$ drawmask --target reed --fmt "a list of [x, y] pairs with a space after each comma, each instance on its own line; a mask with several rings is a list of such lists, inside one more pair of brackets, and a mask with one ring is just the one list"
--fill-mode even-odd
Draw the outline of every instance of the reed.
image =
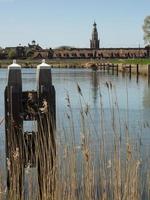
[[[150, 199], [150, 176], [149, 159], [144, 160], [141, 151], [140, 139], [135, 142], [130, 136], [130, 130], [128, 122], [128, 112], [124, 119], [124, 123], [120, 117], [120, 111], [114, 86], [110, 82], [106, 84], [106, 89], [108, 93], [110, 108], [109, 116], [110, 132], [108, 132], [106, 117], [107, 117], [103, 106], [103, 97], [101, 92], [101, 88], [99, 88], [99, 103], [100, 107], [98, 116], [99, 126], [97, 127], [94, 121], [92, 111], [86, 101], [79, 85], [77, 85], [77, 89], [80, 103], [79, 117], [77, 120], [74, 115], [74, 111], [71, 105], [71, 99], [67, 93], [66, 100], [67, 108], [64, 114], [64, 124], [57, 124], [57, 128], [55, 131], [55, 126], [53, 121], [51, 121], [49, 116], [45, 116], [45, 120], [43, 124], [42, 116], [39, 116], [40, 122], [40, 127], [35, 139], [35, 145], [36, 163], [37, 167], [33, 169], [30, 168], [30, 162], [25, 171], [21, 154], [24, 153], [28, 158], [28, 151], [26, 146], [26, 152], [20, 152], [14, 145], [12, 156], [12, 163], [8, 164], [11, 168], [11, 182], [10, 189], [7, 195], [8, 199], [16, 200], [27, 199], [32, 200], [36, 199], [43, 200], [124, 200], [146, 200]], [[0, 188], [0, 200], [5, 196], [4, 186], [1, 181]], [[55, 143], [52, 135], [52, 131], [55, 135]], [[25, 173], [26, 180], [22, 177]], [[22, 144], [26, 145], [24, 139]], [[22, 180], [23, 183], [22, 187], [20, 181]]]

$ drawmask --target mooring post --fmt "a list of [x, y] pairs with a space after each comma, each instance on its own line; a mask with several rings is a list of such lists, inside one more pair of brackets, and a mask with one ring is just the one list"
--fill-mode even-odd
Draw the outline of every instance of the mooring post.
[[[43, 60], [42, 64], [37, 67], [37, 91], [26, 91], [22, 92], [22, 87], [21, 66], [14, 61], [13, 64], [8, 67], [8, 80], [7, 85], [5, 91], [5, 121], [6, 143], [6, 152], [7, 186], [8, 190], [7, 199], [15, 199], [22, 200], [24, 197], [24, 191], [23, 187], [24, 179], [24, 170], [26, 166], [32, 167], [36, 165], [36, 161], [37, 159], [38, 178], [40, 194], [40, 199], [44, 199], [45, 195], [45, 189], [53, 197], [55, 181], [54, 180], [53, 168], [56, 155], [55, 133], [56, 123], [56, 115], [55, 94], [55, 90], [52, 84], [51, 70], [50, 66], [46, 64], [44, 60]], [[33, 131], [29, 132], [23, 130], [23, 121], [34, 121], [35, 119], [37, 122], [38, 132]], [[48, 176], [50, 180], [46, 177]]]
[[130, 63], [129, 68], [129, 79], [131, 79], [131, 69], [132, 67]]
[[138, 83], [139, 75], [139, 64], [137, 64], [136, 69], [136, 77]]
[[137, 73], [137, 77], [139, 74], [139, 65], [138, 63], [136, 67], [137, 71], [136, 69]]
[[[53, 85], [52, 84], [51, 67], [47, 64], [46, 65], [45, 60], [43, 60], [41, 65], [37, 66], [37, 94], [39, 101], [39, 106], [38, 127], [37, 141], [38, 149], [38, 179], [40, 194], [40, 198], [43, 199], [44, 197], [44, 193], [45, 189], [51, 193], [53, 196], [54, 188], [54, 179], [52, 171], [54, 164], [56, 153], [55, 135], [56, 121], [56, 115], [55, 94], [55, 89]], [[48, 180], [47, 175], [49, 175], [49, 179], [51, 179], [52, 180]], [[51, 189], [49, 188], [47, 187], [51, 187]]]
[[21, 70], [21, 66], [17, 64], [15, 60], [14, 60], [12, 65], [8, 66], [8, 76], [7, 85], [5, 89], [5, 125], [6, 147], [6, 158], [7, 180], [7, 191], [8, 189], [7, 198], [10, 199], [16, 199], [18, 196], [18, 200], [23, 198], [23, 176], [24, 172], [23, 163], [23, 132], [22, 134], [23, 126], [23, 120], [21, 115], [22, 111], [22, 106], [21, 102], [22, 98], [22, 85]]
[[148, 82], [150, 85], [150, 63], [148, 66]]
[[104, 72], [105, 70], [105, 64], [104, 62], [103, 66]]
[[109, 64], [107, 64], [107, 71], [109, 74], [109, 68], [110, 70]]
[[111, 67], [112, 67], [112, 75], [114, 75], [114, 67], [115, 67], [113, 63]]
[[117, 63], [116, 67], [117, 77], [118, 75], [118, 65]]

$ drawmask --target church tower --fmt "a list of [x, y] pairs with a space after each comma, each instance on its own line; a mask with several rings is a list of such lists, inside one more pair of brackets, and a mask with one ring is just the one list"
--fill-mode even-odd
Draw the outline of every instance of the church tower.
[[99, 49], [99, 44], [100, 42], [98, 38], [97, 24], [94, 22], [93, 27], [92, 35], [92, 39], [90, 41], [90, 48], [93, 49]]

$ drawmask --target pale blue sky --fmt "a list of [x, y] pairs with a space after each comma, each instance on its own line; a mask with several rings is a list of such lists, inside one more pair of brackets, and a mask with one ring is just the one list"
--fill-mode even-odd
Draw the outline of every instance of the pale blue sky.
[[0, 0], [0, 46], [4, 47], [7, 46], [15, 46], [19, 44], [26, 45], [34, 39], [43, 47], [57, 47], [63, 45], [68, 45], [76, 47], [89, 47], [89, 42], [91, 35], [93, 21], [96, 21], [100, 39], [101, 41], [101, 47], [131, 47], [144, 46], [142, 26], [145, 17], [150, 14], [150, 0], [78, 0]]

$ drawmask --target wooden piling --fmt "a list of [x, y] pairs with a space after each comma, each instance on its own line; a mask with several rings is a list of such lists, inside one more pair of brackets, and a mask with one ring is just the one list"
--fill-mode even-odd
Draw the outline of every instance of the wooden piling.
[[130, 64], [129, 66], [129, 77], [131, 80], [131, 76], [132, 70], [131, 71], [132, 66]]
[[[53, 184], [53, 178], [49, 176], [49, 179], [51, 178], [52, 180], [48, 180], [46, 176], [46, 175], [51, 173], [52, 175], [52, 171], [56, 154], [55, 134], [56, 120], [55, 90], [53, 85], [52, 84], [51, 71], [50, 66], [48, 66], [43, 60], [43, 63], [37, 67], [37, 94], [39, 99], [39, 103], [40, 113], [38, 119], [38, 131], [37, 142], [39, 147], [38, 160], [38, 179], [40, 194], [40, 198], [43, 199], [44, 197], [44, 192], [45, 188], [52, 187], [50, 190], [52, 193]], [[45, 158], [43, 161], [43, 157]]]
[[[51, 192], [54, 193], [54, 185], [55, 185], [54, 178], [54, 173], [52, 177], [48, 177], [52, 180], [48, 180], [46, 176], [52, 174], [56, 153], [55, 135], [56, 123], [56, 118], [55, 89], [52, 83], [51, 71], [50, 66], [43, 61], [43, 63], [37, 67], [37, 91], [26, 91], [22, 92], [22, 86], [21, 67], [14, 62], [12, 66], [11, 64], [8, 69], [8, 80], [7, 85], [5, 91], [5, 124], [6, 146], [6, 155], [7, 177], [7, 191], [8, 189], [7, 199], [17, 199], [22, 200], [24, 197], [23, 193], [24, 175], [24, 170], [26, 166], [32, 167], [37, 159], [38, 179], [40, 195], [39, 199], [44, 199], [45, 188], [52, 187], [53, 189]], [[23, 127], [23, 120], [37, 120], [38, 133], [31, 131], [30, 133], [24, 132]], [[51, 195], [53, 200], [52, 193]]]
[[122, 63], [122, 75], [124, 78], [125, 74], [126, 69], [124, 65]]
[[107, 66], [107, 71], [109, 74], [110, 67], [108, 63]]
[[116, 73], [118, 77], [118, 68], [119, 68], [117, 63], [116, 68]]
[[139, 74], [139, 64], [137, 64], [136, 69], [136, 73], [138, 77]]
[[136, 68], [136, 78], [138, 84], [139, 76], [139, 65], [137, 63]]
[[148, 66], [148, 82], [150, 85], [150, 63]]
[[105, 63], [103, 66], [104, 72], [105, 70]]
[[111, 65], [112, 71], [112, 75], [114, 75], [114, 66], [115, 68], [114, 64]]
[[5, 91], [5, 126], [6, 148], [6, 153], [7, 185], [7, 199], [16, 199], [16, 192], [13, 190], [16, 189], [18, 197], [18, 199], [22, 199], [23, 197], [23, 179], [24, 175], [23, 158], [23, 131], [22, 133], [23, 127], [23, 120], [21, 116], [22, 110], [22, 83], [21, 72], [21, 68], [14, 60], [13, 64], [8, 67], [8, 80], [7, 85]]

